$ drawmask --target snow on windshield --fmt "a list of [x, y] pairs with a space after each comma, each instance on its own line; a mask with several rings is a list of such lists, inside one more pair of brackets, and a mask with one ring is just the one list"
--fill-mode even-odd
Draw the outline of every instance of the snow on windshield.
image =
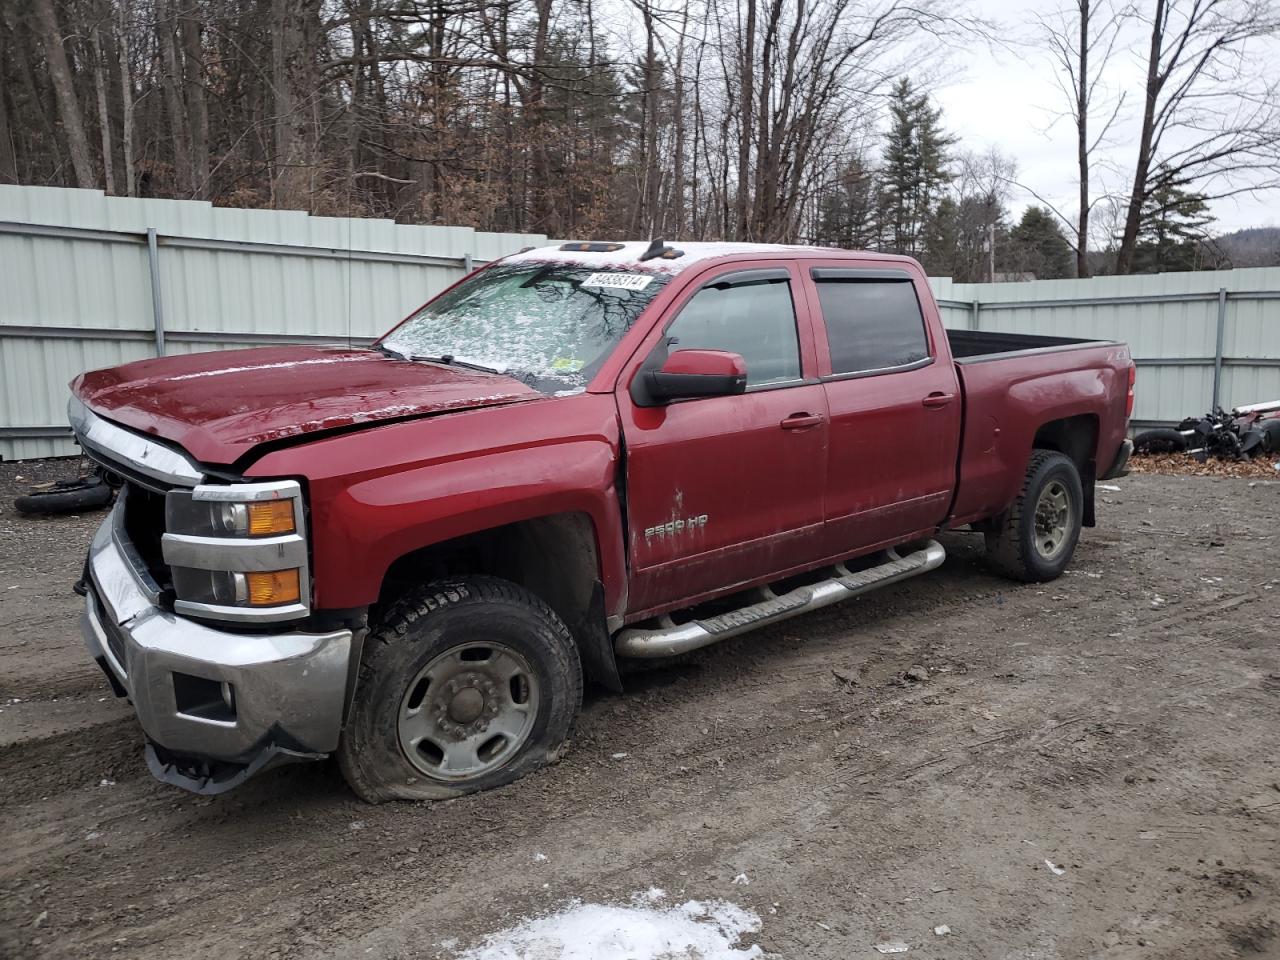
[[456, 362], [480, 366], [513, 376], [546, 393], [563, 394], [581, 390], [646, 305], [670, 278], [659, 274], [607, 271], [578, 264], [544, 262], [494, 265], [436, 299], [389, 334], [382, 342], [385, 347], [410, 357], [452, 358]]

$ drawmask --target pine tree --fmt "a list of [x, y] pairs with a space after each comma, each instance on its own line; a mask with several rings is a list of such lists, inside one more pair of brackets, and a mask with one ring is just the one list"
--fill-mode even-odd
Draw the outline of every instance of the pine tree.
[[960, 230], [958, 205], [949, 195], [940, 201], [928, 219], [922, 234], [922, 262], [930, 276], [956, 277], [959, 272]]
[[869, 169], [861, 156], [856, 156], [841, 165], [834, 179], [823, 187], [818, 197], [817, 226], [813, 242], [850, 249], [876, 249], [880, 244], [876, 197], [877, 185], [875, 173]]
[[1037, 206], [1027, 208], [1018, 224], [1010, 233], [1011, 254], [1009, 260], [1014, 272], [1032, 274], [1037, 279], [1059, 279], [1073, 276], [1073, 249], [1051, 213]]
[[915, 92], [908, 78], [903, 77], [896, 84], [891, 95], [890, 122], [883, 155], [884, 171], [881, 201], [889, 248], [896, 253], [918, 254], [922, 248], [921, 235], [937, 204], [942, 188], [952, 179], [948, 170], [949, 150], [957, 141], [941, 129], [941, 108], [932, 107], [927, 94]]
[[1208, 227], [1213, 221], [1203, 195], [1188, 192], [1172, 184], [1167, 175], [1160, 177], [1143, 207], [1142, 216], [1134, 258], [1134, 272], [1149, 273], [1197, 270], [1202, 266], [1203, 245], [1209, 236]]

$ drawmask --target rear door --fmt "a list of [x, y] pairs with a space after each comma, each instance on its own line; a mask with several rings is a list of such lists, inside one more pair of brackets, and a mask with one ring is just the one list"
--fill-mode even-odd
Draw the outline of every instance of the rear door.
[[822, 320], [815, 324], [820, 366], [831, 422], [825, 491], [826, 515], [824, 542], [832, 554], [897, 543], [926, 533], [945, 519], [953, 490], [961, 422], [961, 402], [957, 376], [948, 354], [935, 340], [942, 330], [932, 298], [917, 288], [925, 280], [896, 263], [850, 267], [849, 261], [807, 265], [806, 278]]
[[[710, 271], [680, 297], [619, 384], [617, 396], [626, 447], [627, 509], [632, 577], [629, 610], [634, 613], [666, 608], [800, 565], [820, 549], [827, 427], [825, 394], [817, 380], [812, 329], [800, 289], [801, 276], [793, 264], [775, 261], [736, 264]], [[748, 379], [746, 394], [690, 399], [652, 408], [635, 405], [628, 388], [635, 371], [665, 341], [667, 349], [702, 348], [732, 351], [745, 357]]]

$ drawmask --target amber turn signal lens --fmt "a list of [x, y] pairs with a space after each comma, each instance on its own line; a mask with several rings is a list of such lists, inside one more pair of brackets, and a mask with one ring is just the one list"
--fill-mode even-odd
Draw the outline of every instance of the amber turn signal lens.
[[248, 503], [247, 507], [248, 511], [248, 531], [251, 536], [288, 533], [294, 532], [296, 528], [294, 514], [293, 501], [288, 499]]
[[248, 601], [251, 606], [267, 606], [300, 601], [300, 591], [299, 570], [295, 569], [261, 572], [249, 572], [245, 574], [248, 591]]

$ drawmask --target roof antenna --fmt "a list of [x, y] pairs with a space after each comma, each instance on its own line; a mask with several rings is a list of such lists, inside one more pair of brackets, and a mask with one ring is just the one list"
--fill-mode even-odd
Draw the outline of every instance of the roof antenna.
[[638, 259], [639, 263], [661, 256], [666, 248], [663, 240], [659, 238], [653, 240], [647, 249]]

